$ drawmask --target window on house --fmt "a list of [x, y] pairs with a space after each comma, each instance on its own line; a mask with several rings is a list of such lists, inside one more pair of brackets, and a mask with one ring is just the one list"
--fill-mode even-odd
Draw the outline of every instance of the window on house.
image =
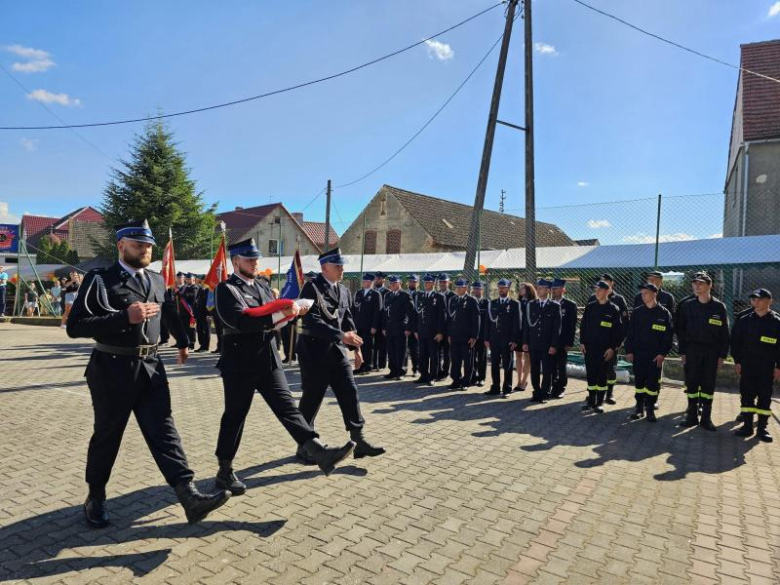
[[279, 255], [284, 253], [284, 242], [276, 239], [269, 240], [268, 253], [273, 256]]
[[364, 252], [366, 254], [376, 254], [377, 232], [372, 230], [365, 232]]
[[392, 230], [388, 230], [386, 237], [386, 254], [401, 254], [401, 230], [394, 229]]

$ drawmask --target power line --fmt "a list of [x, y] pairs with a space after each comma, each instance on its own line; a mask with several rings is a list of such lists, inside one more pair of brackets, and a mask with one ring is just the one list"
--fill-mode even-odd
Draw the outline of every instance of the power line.
[[639, 32], [682, 50], [730, 68], [774, 82], [780, 83], [779, 79], [753, 71], [706, 54], [655, 34], [612, 14], [597, 8], [581, 0], [572, 0], [575, 2], [588, 9], [614, 20]]
[[[97, 146], [88, 140], [73, 128], [71, 128], [71, 131], [86, 144], [103, 156], [115, 163], [120, 164], [117, 160], [110, 156]], [[30, 90], [23, 84], [4, 66], [0, 62], [0, 69], [26, 94], [31, 94]], [[64, 125], [67, 124], [62, 118], [51, 109], [43, 103], [38, 101], [37, 103], [43, 108], [52, 116]]]
[[[347, 183], [335, 186], [335, 188], [343, 188], [351, 186], [371, 176], [389, 163], [412, 143], [441, 113], [479, 69], [503, 38], [503, 33], [495, 42], [488, 51], [455, 90], [442, 105], [423, 125], [418, 131], [390, 156], [375, 168], [358, 178]], [[515, 18], [515, 21], [522, 13], [522, 9]]]
[[502, 1], [448, 28], [407, 46], [380, 57], [334, 74], [257, 95], [204, 107], [171, 113], [145, 117], [92, 123], [76, 124], [65, 124], [58, 126], [2, 126], [0, 130], [48, 130], [72, 128], [81, 128], [109, 126], [142, 122], [164, 119], [204, 112], [241, 104], [285, 93], [341, 77], [378, 63], [408, 51], [446, 33], [456, 29], [502, 5]]

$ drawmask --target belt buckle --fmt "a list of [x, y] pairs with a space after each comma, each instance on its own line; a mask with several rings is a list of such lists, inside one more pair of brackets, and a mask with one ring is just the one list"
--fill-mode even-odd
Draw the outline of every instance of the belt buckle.
[[151, 350], [151, 346], [139, 346], [138, 349], [138, 356], [141, 357], [146, 357], [150, 354]]

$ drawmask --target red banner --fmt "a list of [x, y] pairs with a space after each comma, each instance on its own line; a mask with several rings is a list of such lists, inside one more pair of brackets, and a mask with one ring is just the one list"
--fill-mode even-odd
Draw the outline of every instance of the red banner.
[[174, 250], [172, 235], [172, 233], [169, 229], [169, 241], [166, 246], [163, 253], [161, 273], [164, 279], [165, 285], [167, 289], [173, 289], [176, 285], [176, 276]]

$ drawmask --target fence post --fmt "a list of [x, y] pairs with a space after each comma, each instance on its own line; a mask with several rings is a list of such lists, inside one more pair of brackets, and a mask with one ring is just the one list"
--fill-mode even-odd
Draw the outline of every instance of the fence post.
[[660, 233], [661, 208], [662, 204], [662, 194], [658, 194], [657, 217], [656, 231], [655, 244], [655, 249], [654, 270], [658, 268], [659, 245]]

